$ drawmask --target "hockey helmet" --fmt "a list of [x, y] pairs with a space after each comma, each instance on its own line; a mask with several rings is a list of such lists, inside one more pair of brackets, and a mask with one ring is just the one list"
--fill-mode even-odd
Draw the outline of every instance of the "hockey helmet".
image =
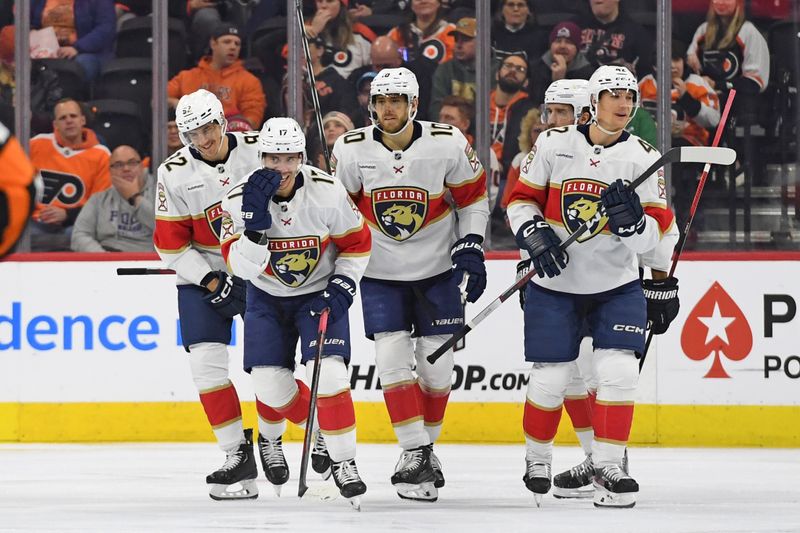
[[260, 130], [258, 139], [259, 145], [259, 150], [261, 154], [271, 153], [304, 153], [306, 148], [306, 141], [305, 136], [300, 126], [293, 118], [285, 117], [274, 117], [266, 121]]
[[561, 79], [551, 83], [546, 90], [544, 97], [544, 111], [542, 114], [542, 122], [547, 123], [547, 104], [564, 104], [572, 106], [574, 114], [574, 123], [577, 124], [580, 117], [583, 112], [590, 107], [588, 88], [588, 81], [581, 79]]
[[225, 135], [226, 123], [222, 104], [214, 94], [204, 89], [200, 89], [194, 92], [181, 97], [176, 108], [176, 122], [181, 140], [187, 147], [192, 144], [188, 137], [188, 133], [215, 120], [222, 128], [222, 135]]
[[639, 104], [639, 89], [637, 81], [634, 75], [626, 68], [622, 66], [603, 65], [596, 70], [589, 79], [588, 83], [589, 103], [590, 111], [593, 117], [596, 121], [597, 111], [597, 104], [603, 91], [628, 90], [634, 94], [634, 100], [631, 112], [631, 118]]
[[397, 94], [406, 96], [409, 106], [409, 122], [415, 118], [417, 111], [417, 105], [419, 94], [419, 85], [415, 75], [408, 69], [404, 67], [397, 68], [388, 68], [382, 69], [372, 81], [370, 87], [370, 97], [369, 110], [370, 118], [374, 125], [378, 126], [374, 105], [375, 97], [379, 95], [388, 95]]

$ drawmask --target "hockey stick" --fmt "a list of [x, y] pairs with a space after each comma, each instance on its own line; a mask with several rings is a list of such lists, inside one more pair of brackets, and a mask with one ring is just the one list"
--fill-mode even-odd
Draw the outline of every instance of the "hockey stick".
[[325, 140], [322, 121], [321, 108], [318, 93], [316, 87], [316, 82], [313, 70], [308, 40], [306, 34], [304, 16], [302, 10], [302, 0], [296, 0], [295, 4], [299, 27], [302, 38], [302, 42], [307, 68], [307, 73], [309, 77], [310, 89], [321, 146], [326, 165], [326, 171], [331, 174], [330, 154]]
[[326, 307], [319, 316], [319, 322], [317, 344], [317, 350], [314, 360], [314, 369], [311, 382], [310, 393], [309, 411], [306, 423], [302, 456], [301, 461], [298, 497], [302, 498], [309, 488], [306, 481], [309, 457], [311, 450], [311, 444], [317, 399], [321, 362], [330, 309]]
[[135, 267], [133, 268], [116, 268], [116, 274], [120, 276], [133, 275], [171, 275], [177, 273], [171, 269], [145, 268]]
[[[736, 156], [736, 152], [730, 148], [708, 147], [693, 147], [676, 147], [667, 151], [628, 186], [631, 189], [635, 189], [661, 167], [668, 164], [679, 163], [702, 163], [728, 165], [734, 163]], [[443, 344], [427, 357], [428, 362], [432, 364], [494, 311], [505, 301], [511, 297], [531, 279], [535, 276], [535, 271], [532, 267], [528, 272], [487, 306]], [[571, 236], [561, 243], [560, 247], [563, 251], [588, 230], [588, 223], [584, 221]]]
[[[685, 226], [671, 264], [668, 277], [673, 277], [677, 264], [684, 248], [689, 231], [697, 210], [699, 202], [711, 165], [710, 163], [706, 163], [703, 169], [690, 209], [689, 217]], [[729, 93], [726, 103], [711, 146], [716, 148], [719, 143], [726, 124], [731, 107], [737, 91], [733, 88]], [[654, 335], [652, 328], [648, 333], [643, 354], [639, 361], [639, 371], [641, 373], [648, 350]]]

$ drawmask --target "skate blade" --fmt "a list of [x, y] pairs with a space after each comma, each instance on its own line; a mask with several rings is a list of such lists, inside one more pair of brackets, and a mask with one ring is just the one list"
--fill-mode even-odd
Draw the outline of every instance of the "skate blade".
[[636, 503], [636, 492], [624, 493], [614, 493], [609, 491], [603, 487], [596, 484], [594, 486], [594, 506], [600, 508], [633, 508]]
[[337, 499], [340, 495], [339, 489], [334, 485], [315, 484], [308, 487], [307, 491], [303, 496], [304, 499], [308, 498], [322, 502], [331, 501]]
[[591, 484], [580, 488], [562, 488], [555, 486], [553, 488], [553, 497], [560, 499], [584, 499], [593, 498], [594, 494], [594, 489]]
[[398, 483], [394, 485], [398, 495], [401, 499], [405, 499], [417, 501], [434, 502], [438, 500], [438, 491], [433, 482], [423, 482], [425, 483], [418, 484]]
[[244, 500], [255, 499], [258, 497], [258, 489], [255, 480], [245, 480], [231, 485], [215, 484], [210, 484], [209, 496], [216, 501]]
[[538, 493], [534, 493], [534, 498], [537, 508], [541, 508], [542, 498], [543, 495]]
[[361, 500], [360, 496], [355, 496], [353, 497], [348, 499], [350, 503], [354, 510], [360, 512], [361, 510]]

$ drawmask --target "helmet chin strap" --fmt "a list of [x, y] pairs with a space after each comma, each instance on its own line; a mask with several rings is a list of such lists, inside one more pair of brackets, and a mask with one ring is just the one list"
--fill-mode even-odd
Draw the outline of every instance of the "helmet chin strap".
[[402, 134], [409, 125], [413, 123], [414, 118], [416, 117], [417, 111], [416, 107], [409, 106], [409, 115], [407, 119], [405, 125], [396, 132], [392, 133], [385, 130], [380, 126], [377, 118], [377, 114], [374, 110], [373, 104], [370, 104], [370, 118], [373, 123], [374, 127], [383, 134], [390, 136], [396, 136]]

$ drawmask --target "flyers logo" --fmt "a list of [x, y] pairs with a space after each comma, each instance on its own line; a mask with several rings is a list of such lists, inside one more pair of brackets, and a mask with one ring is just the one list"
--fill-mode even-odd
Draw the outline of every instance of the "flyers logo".
[[297, 237], [299, 238], [271, 239], [269, 243], [270, 257], [270, 264], [272, 272], [279, 281], [289, 287], [299, 287], [309, 278], [317, 265], [321, 254], [320, 240], [318, 236]]
[[444, 58], [446, 50], [442, 42], [436, 39], [432, 39], [421, 44], [423, 47], [421, 53], [424, 57], [438, 63]]
[[78, 205], [85, 193], [85, 187], [81, 178], [77, 175], [56, 171], [43, 169], [40, 171], [44, 185], [44, 190], [42, 202], [46, 205], [56, 201], [68, 207]]
[[574, 233], [583, 223], [587, 223], [588, 229], [577, 241], [582, 242], [592, 238], [603, 230], [608, 220], [601, 209], [600, 196], [602, 191], [607, 187], [606, 183], [584, 178], [566, 180], [562, 182], [561, 194], [562, 219], [570, 233]]
[[219, 240], [222, 234], [223, 236], [222, 223], [223, 219], [226, 214], [221, 206], [221, 202], [218, 202], [206, 208], [204, 213], [206, 220], [213, 235]]
[[388, 187], [371, 190], [373, 213], [381, 232], [397, 241], [404, 241], [412, 236], [421, 229], [426, 218], [428, 206], [428, 192], [424, 189], [413, 187]]

